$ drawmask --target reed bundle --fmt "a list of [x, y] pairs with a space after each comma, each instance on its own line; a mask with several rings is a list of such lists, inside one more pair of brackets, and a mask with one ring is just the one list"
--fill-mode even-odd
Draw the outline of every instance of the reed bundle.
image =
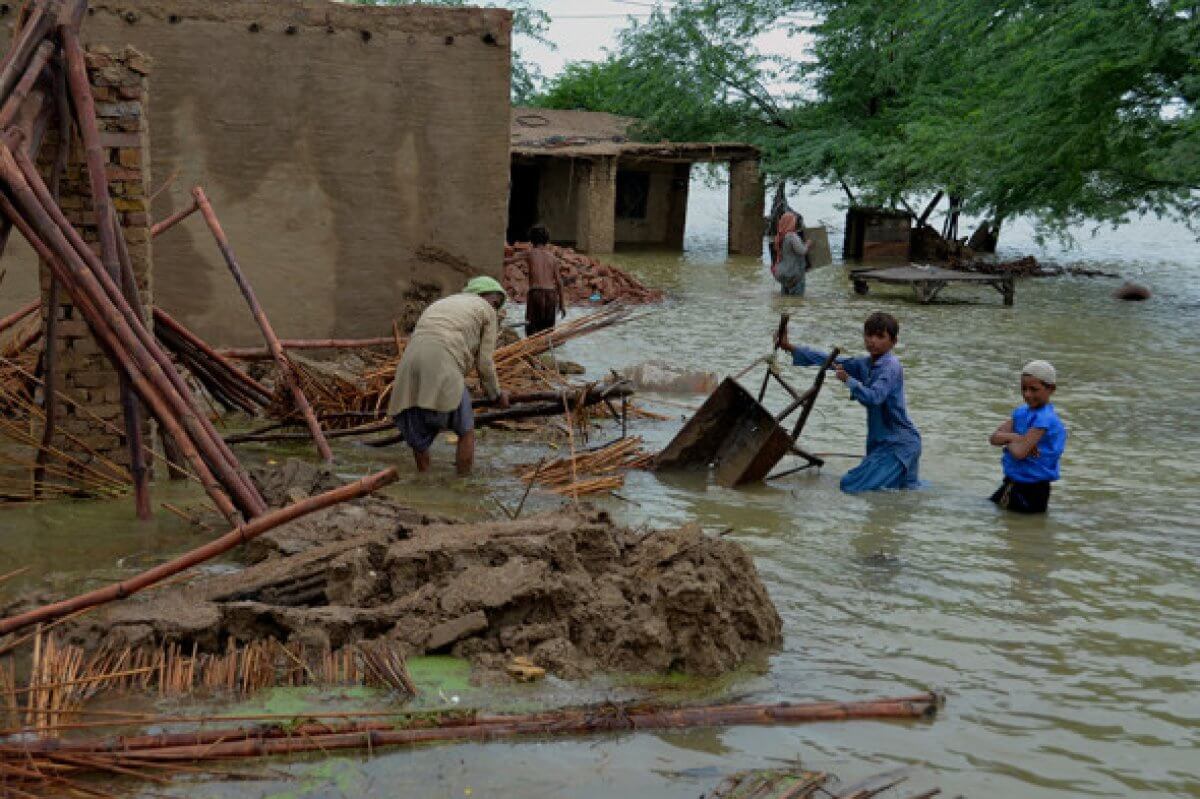
[[624, 471], [649, 467], [654, 455], [644, 451], [641, 437], [625, 437], [595, 450], [576, 453], [533, 468], [528, 465], [519, 467], [518, 472], [521, 479], [526, 482], [534, 482], [550, 488], [554, 493], [573, 496], [616, 490], [624, 485]]
[[[295, 373], [317, 416], [327, 429], [353, 429], [364, 421], [383, 418], [389, 400], [396, 369], [408, 340], [396, 337], [393, 353], [383, 353], [367, 348], [353, 350], [353, 361], [345, 357], [338, 361], [328, 362], [310, 361], [292, 356]], [[501, 385], [513, 395], [525, 395], [568, 387], [568, 382], [556, 368], [539, 357], [565, 342], [611, 326], [629, 318], [631, 310], [619, 305], [613, 305], [558, 326], [554, 329], [501, 347], [495, 351], [494, 360]], [[267, 413], [274, 419], [295, 420], [295, 411], [285, 388], [277, 389]], [[468, 388], [477, 399], [483, 396], [477, 374], [467, 378]]]
[[407, 669], [404, 654], [394, 642], [380, 641], [351, 645], [338, 650], [310, 648], [301, 643], [283, 643], [270, 638], [239, 644], [230, 639], [224, 652], [207, 654], [175, 642], [152, 648], [142, 647], [106, 648], [88, 655], [81, 647], [63, 643], [56, 633], [39, 634], [34, 637], [29, 679], [24, 686], [18, 686], [13, 666], [0, 670], [0, 719], [8, 719], [0, 736], [31, 735], [51, 739], [65, 732], [89, 727], [90, 722], [78, 722], [84, 703], [105, 692], [136, 692], [170, 698], [221, 693], [243, 696], [274, 687], [363, 685], [388, 689], [408, 698], [418, 693]]

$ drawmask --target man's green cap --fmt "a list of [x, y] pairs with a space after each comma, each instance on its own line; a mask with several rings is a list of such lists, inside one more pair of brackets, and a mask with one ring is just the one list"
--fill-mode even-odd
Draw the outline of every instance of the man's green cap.
[[478, 276], [471, 279], [464, 288], [464, 292], [480, 295], [487, 293], [498, 293], [506, 298], [506, 292], [500, 283], [495, 279], [489, 276]]

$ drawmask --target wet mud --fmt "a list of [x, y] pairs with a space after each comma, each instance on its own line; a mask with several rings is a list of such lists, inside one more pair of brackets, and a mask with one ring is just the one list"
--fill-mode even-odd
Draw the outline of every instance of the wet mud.
[[[228, 644], [268, 637], [336, 648], [361, 640], [387, 639], [400, 642], [409, 655], [447, 653], [470, 659], [482, 679], [499, 675], [513, 656], [523, 655], [559, 677], [582, 678], [597, 672], [681, 672], [708, 676], [732, 670], [781, 644], [781, 620], [749, 556], [739, 544], [707, 535], [694, 525], [664, 530], [634, 530], [615, 524], [606, 513], [586, 508], [506, 522], [456, 523], [429, 517], [387, 498], [371, 497], [298, 520], [258, 539], [243, 554], [253, 564], [237, 572], [203, 576], [188, 584], [162, 589], [102, 608], [76, 622], [69, 637], [88, 646], [180, 643], [216, 652]], [[296, 500], [330, 487], [336, 480], [318, 468], [295, 462], [256, 477], [270, 503]]]

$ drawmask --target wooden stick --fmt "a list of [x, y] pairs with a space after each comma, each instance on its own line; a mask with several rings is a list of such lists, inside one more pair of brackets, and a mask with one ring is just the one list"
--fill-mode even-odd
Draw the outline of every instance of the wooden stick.
[[[382, 346], [395, 346], [400, 349], [397, 338], [393, 336], [357, 339], [282, 339], [279, 344], [286, 350], [343, 349], [357, 349]], [[268, 360], [274, 358], [270, 349], [258, 348], [220, 348], [215, 351], [226, 358], [245, 360]]]
[[[159, 386], [143, 374], [131, 354], [124, 349], [117, 332], [124, 320], [121, 314], [111, 309], [106, 313], [97, 305], [99, 287], [94, 285], [95, 277], [83, 263], [37, 202], [12, 158], [11, 151], [0, 146], [0, 173], [35, 219], [39, 231], [0, 192], [0, 209], [20, 230], [42, 259], [51, 265], [57, 279], [68, 289], [73, 301], [87, 319], [92, 330], [110, 355], [140, 388], [141, 395], [155, 411], [156, 416], [181, 446], [201, 482], [221, 513], [235, 523], [239, 517], [223, 488], [217, 483], [208, 465], [184, 433], [181, 420], [175, 416]], [[43, 234], [52, 239], [63, 255], [63, 259], [41, 238]]]
[[333, 463], [334, 457], [310, 404], [301, 389], [293, 366], [288, 360], [272, 327], [253, 290], [242, 271], [225, 234], [202, 188], [198, 186], [193, 189], [193, 194], [226, 262], [251, 310], [268, 344], [283, 380], [305, 420], [318, 451], [325, 462]]
[[0, 635], [86, 608], [127, 597], [154, 584], [210, 559], [292, 520], [339, 503], [363, 496], [395, 481], [398, 476], [394, 467], [283, 508], [266, 513], [238, 527], [216, 540], [127, 580], [15, 616], [0, 621]]
[[[38, 465], [33, 474], [34, 493], [44, 474], [46, 461], [56, 432], [57, 412], [56, 392], [57, 378], [57, 319], [59, 310], [60, 288], [57, 280], [51, 273], [47, 293], [44, 326], [43, 363], [43, 398], [44, 406], [42, 439], [36, 457]], [[69, 159], [71, 139], [71, 121], [66, 82], [66, 63], [60, 63], [55, 75], [55, 103], [57, 112], [58, 132], [55, 157], [51, 170], [50, 181], [51, 196], [57, 201], [60, 196], [61, 181]], [[50, 272], [49, 264], [42, 263], [41, 267]]]
[[11, 314], [0, 319], [0, 334], [12, 327], [37, 311], [41, 306], [40, 299], [27, 304]]
[[187, 761], [203, 759], [259, 757], [310, 751], [327, 751], [460, 740], [493, 740], [518, 737], [581, 734], [618, 730], [641, 730], [752, 725], [765, 725], [858, 719], [917, 718], [934, 715], [938, 700], [932, 693], [921, 696], [860, 702], [825, 702], [771, 705], [732, 705], [701, 707], [633, 709], [606, 713], [583, 713], [537, 714], [531, 719], [519, 717], [495, 717], [482, 723], [426, 728], [381, 730], [362, 730], [325, 734], [268, 738], [248, 738], [202, 746], [184, 746], [139, 750], [137, 758], [148, 761]]
[[0, 129], [7, 128], [16, 117], [20, 107], [28, 96], [34, 84], [40, 77], [55, 49], [53, 42], [44, 40], [38, 47], [29, 65], [13, 90], [4, 101], [3, 105], [0, 109]]
[[[53, 244], [64, 258], [63, 263], [70, 271], [71, 286], [77, 283], [98, 305], [93, 308], [94, 315], [102, 307], [110, 309], [106, 316], [88, 318], [91, 326], [111, 324], [116, 340], [124, 343], [119, 356], [126, 351], [135, 367], [143, 371], [148, 383], [159, 390], [174, 418], [196, 444], [196, 451], [205, 453], [212, 476], [217, 474], [248, 517], [262, 513], [267, 507], [246, 472], [204, 414], [195, 409], [189, 389], [145, 324], [141, 315], [133, 308], [94, 254], [49, 196], [48, 190], [30, 159], [19, 152], [15, 154], [16, 175], [5, 168], [6, 176], [23, 204], [23, 210], [35, 216], [41, 234], [47, 236], [46, 245]], [[7, 161], [14, 161], [14, 154], [8, 151]], [[204, 474], [196, 469], [203, 482]]]
[[264, 404], [270, 400], [271, 392], [263, 385], [238, 368], [219, 352], [210, 346], [197, 335], [161, 308], [156, 306], [153, 309], [153, 318], [156, 324], [160, 324], [170, 330], [200, 352], [206, 357], [217, 363], [226, 370], [237, 380], [241, 382], [250, 390], [263, 399]]
[[[122, 259], [120, 251], [122, 244], [116, 213], [110, 198], [104, 153], [100, 143], [98, 123], [83, 50], [76, 32], [67, 26], [60, 30], [65, 55], [68, 86], [83, 144], [92, 197], [92, 204], [99, 236], [102, 262], [109, 275], [121, 288], [127, 301], [135, 308], [141, 308], [127, 254]], [[137, 518], [147, 521], [153, 518], [149, 492], [148, 473], [142, 446], [143, 428], [143, 415], [141, 407], [131, 388], [128, 377], [120, 373], [120, 396], [124, 419]]]
[[165, 219], [153, 225], [151, 229], [151, 237], [155, 238], [165, 232], [193, 214], [199, 209], [198, 203], [193, 199], [191, 203], [183, 209], [169, 216]]

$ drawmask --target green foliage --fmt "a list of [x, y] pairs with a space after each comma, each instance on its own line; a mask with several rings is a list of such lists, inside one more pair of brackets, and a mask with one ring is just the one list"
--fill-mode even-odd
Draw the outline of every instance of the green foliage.
[[[1137, 211], [1192, 218], [1200, 195], [1200, 7], [1192, 0], [790, 0], [768, 3], [763, 0], [680, 0], [623, 33], [618, 47], [603, 63], [571, 65], [537, 100], [549, 107], [585, 107], [644, 118], [644, 136], [680, 139], [742, 139], [763, 148], [765, 172], [776, 177], [850, 183], [864, 202], [894, 204], [905, 196], [943, 190], [963, 198], [968, 209], [1002, 218], [1023, 213], [1058, 231], [1085, 218], [1116, 222]], [[759, 56], [754, 43], [763, 32], [785, 29], [799, 45], [789, 58], [772, 59]]]
[[[340, 0], [352, 5], [382, 5], [393, 6], [406, 5], [475, 6], [509, 9], [513, 14], [513, 32], [516, 36], [530, 39], [551, 46], [546, 36], [550, 21], [549, 15], [534, 4], [533, 0], [500, 0], [479, 2], [464, 0]], [[512, 101], [517, 104], [525, 103], [535, 94], [542, 79], [541, 71], [523, 56], [518, 47], [514, 46], [512, 59], [511, 90]]]

